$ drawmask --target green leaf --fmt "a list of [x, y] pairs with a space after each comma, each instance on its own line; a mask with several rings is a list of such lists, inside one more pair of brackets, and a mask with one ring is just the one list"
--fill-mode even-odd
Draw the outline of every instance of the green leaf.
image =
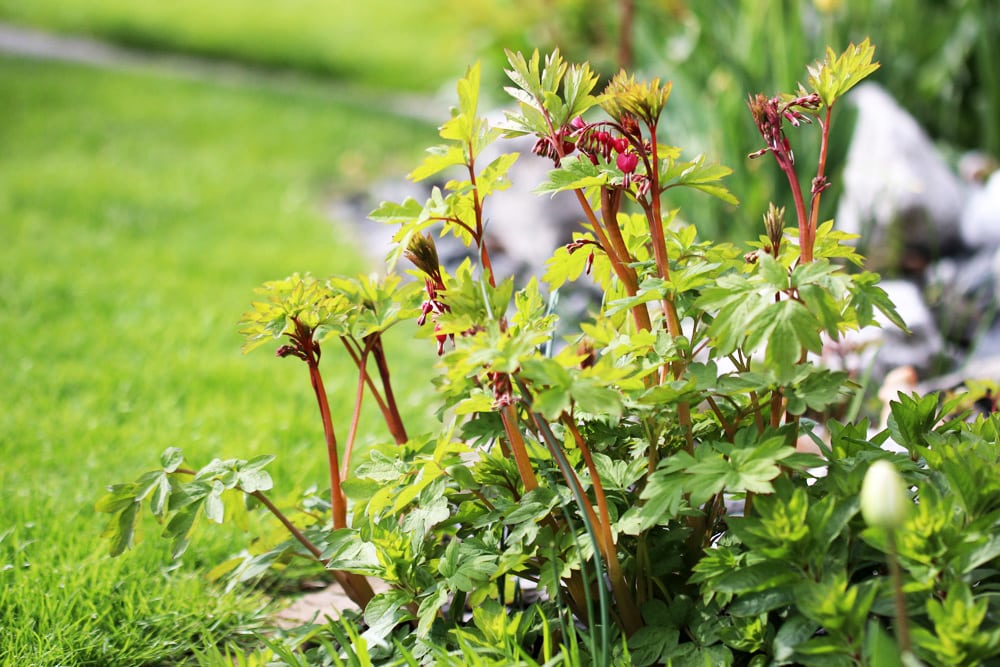
[[741, 595], [728, 606], [729, 614], [740, 617], [752, 617], [788, 606], [793, 603], [795, 598], [794, 587], [790, 583], [765, 590], [747, 593]]
[[364, 611], [364, 619], [369, 628], [361, 636], [372, 646], [388, 646], [387, 640], [395, 627], [401, 623], [415, 618], [404, 606], [411, 601], [409, 594], [402, 590], [394, 589], [377, 595], [369, 602]]
[[828, 291], [817, 285], [806, 284], [798, 288], [799, 296], [811, 312], [817, 317], [824, 331], [832, 337], [837, 337], [844, 318], [836, 301]]
[[208, 519], [217, 523], [222, 524], [224, 517], [224, 504], [221, 496], [227, 487], [221, 481], [217, 480], [213, 482], [211, 491], [205, 499], [205, 514]]
[[664, 189], [679, 186], [691, 187], [718, 198], [732, 205], [738, 205], [739, 201], [725, 186], [721, 184], [721, 180], [732, 173], [732, 169], [718, 164], [705, 164], [705, 155], [700, 155], [690, 162], [674, 162], [665, 170], [661, 171], [660, 178]]
[[129, 506], [137, 502], [136, 493], [138, 486], [136, 483], [127, 483], [123, 484], [115, 484], [107, 488], [108, 492], [97, 501], [95, 505], [95, 511], [102, 513], [116, 513]]
[[[466, 164], [466, 157], [461, 145], [443, 145], [427, 149], [428, 154], [420, 166], [412, 171], [407, 176], [411, 181], [419, 182], [437, 174], [449, 168]], [[379, 221], [387, 222], [393, 217], [399, 217], [402, 213], [412, 211], [412, 199], [403, 203], [406, 208], [401, 210], [397, 209], [382, 207], [375, 212], [380, 216]], [[419, 213], [414, 217], [419, 217]]]
[[911, 333], [885, 291], [876, 284], [880, 277], [876, 274], [866, 272], [854, 276], [851, 290], [851, 306], [856, 314], [858, 325], [863, 326], [879, 324], [875, 318], [873, 309], [877, 309], [893, 324], [906, 333]]
[[678, 645], [679, 631], [674, 627], [651, 626], [647, 625], [636, 632], [628, 638], [628, 647], [632, 665], [638, 667], [646, 667], [660, 662], [663, 655], [670, 652]]
[[760, 313], [758, 321], [748, 334], [746, 342], [748, 350], [754, 350], [763, 340], [767, 340], [765, 363], [772, 369], [779, 380], [787, 379], [794, 371], [800, 360], [803, 349], [818, 353], [822, 347], [822, 342], [818, 332], [819, 324], [814, 315], [801, 303], [791, 300], [782, 300], [769, 306]]
[[190, 535], [197, 517], [197, 511], [205, 500], [201, 499], [185, 506], [173, 516], [164, 529], [163, 536], [172, 540], [172, 547], [171, 554], [174, 559], [179, 558], [185, 551], [189, 543]]
[[473, 540], [466, 539], [461, 541], [455, 540], [449, 543], [439, 564], [438, 571], [445, 579], [452, 590], [456, 590], [470, 592], [487, 582], [496, 571], [498, 557], [496, 551], [488, 548], [484, 545]]
[[603, 185], [609, 182], [611, 178], [611, 172], [593, 164], [589, 159], [582, 155], [575, 155], [563, 159], [559, 168], [550, 171], [548, 180], [535, 187], [534, 192], [540, 194], [554, 194], [561, 191], [583, 189]]
[[168, 476], [163, 473], [159, 478], [156, 486], [150, 498], [150, 510], [153, 515], [160, 519], [165, 518], [167, 512], [169, 499], [172, 489]]
[[114, 517], [109, 522], [102, 536], [109, 539], [109, 554], [114, 557], [121, 555], [124, 551], [132, 546], [135, 532], [135, 524], [138, 511], [140, 506], [138, 502], [133, 502], [126, 506]]
[[805, 642], [816, 633], [818, 626], [815, 622], [801, 614], [793, 612], [782, 624], [775, 635], [772, 647], [774, 657], [778, 664], [789, 664], [799, 646]]
[[781, 264], [768, 254], [761, 254], [758, 260], [757, 265], [761, 275], [769, 285], [778, 291], [787, 290], [790, 284], [790, 276], [787, 268]]
[[864, 648], [864, 655], [866, 659], [866, 664], [882, 667], [904, 667], [900, 654], [900, 647], [894, 639], [883, 629], [878, 621], [873, 618], [868, 622]]
[[731, 571], [715, 580], [714, 587], [718, 592], [739, 594], [756, 592], [775, 589], [798, 582], [801, 577], [800, 573], [786, 562], [777, 560], [767, 560], [759, 563]]
[[160, 459], [164, 472], [169, 473], [175, 472], [184, 459], [182, 451], [178, 448], [174, 447], [170, 447], [163, 452]]
[[825, 60], [808, 67], [809, 76], [808, 81], [827, 107], [833, 106], [836, 101], [858, 83], [879, 68], [879, 63], [873, 61], [875, 48], [867, 38], [858, 45], [851, 43], [845, 51], [838, 56], [831, 48], [827, 47]]
[[346, 528], [334, 530], [329, 533], [321, 557], [327, 564], [327, 568], [348, 571], [368, 575], [378, 575], [382, 567], [375, 547], [372, 543], [363, 541], [357, 529]]
[[421, 217], [424, 209], [423, 205], [413, 198], [407, 198], [403, 203], [383, 202], [375, 210], [368, 214], [369, 219], [380, 223], [397, 225], [411, 222]]
[[519, 153], [506, 153], [497, 158], [478, 174], [476, 185], [480, 199], [486, 198], [495, 192], [506, 190], [512, 185], [506, 174], [519, 157]]

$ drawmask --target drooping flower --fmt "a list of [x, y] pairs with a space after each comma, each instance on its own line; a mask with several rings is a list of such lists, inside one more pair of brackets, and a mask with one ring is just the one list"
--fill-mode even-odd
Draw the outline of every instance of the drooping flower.
[[621, 171], [627, 175], [632, 174], [635, 170], [638, 164], [638, 156], [635, 152], [623, 152], [618, 155], [616, 160], [616, 164]]

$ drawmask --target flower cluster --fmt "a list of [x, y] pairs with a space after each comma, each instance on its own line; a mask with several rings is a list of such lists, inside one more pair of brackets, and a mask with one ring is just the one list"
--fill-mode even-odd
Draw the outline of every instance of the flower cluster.
[[758, 129], [765, 141], [766, 146], [750, 155], [751, 159], [772, 151], [782, 168], [794, 166], [794, 155], [789, 141], [785, 135], [782, 126], [785, 119], [797, 128], [802, 122], [811, 123], [813, 118], [807, 113], [816, 111], [822, 103], [819, 95], [815, 93], [804, 95], [785, 101], [779, 96], [768, 97], [759, 93], [754, 96], [750, 96], [747, 103]]
[[532, 149], [533, 154], [553, 160], [556, 167], [560, 166], [561, 158], [574, 152], [576, 145], [568, 137], [571, 131], [564, 127], [556, 131], [554, 138], [546, 136], [539, 137]]

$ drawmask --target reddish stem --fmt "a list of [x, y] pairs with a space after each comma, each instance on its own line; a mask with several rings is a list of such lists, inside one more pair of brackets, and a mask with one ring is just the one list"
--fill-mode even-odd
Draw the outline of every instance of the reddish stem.
[[810, 210], [809, 234], [808, 244], [810, 248], [810, 259], [812, 255], [812, 251], [815, 244], [815, 237], [818, 224], [819, 208], [822, 193], [826, 186], [825, 172], [828, 150], [830, 125], [832, 109], [828, 106], [826, 110], [826, 115], [824, 120], [820, 122], [822, 133], [820, 152], [817, 169], [817, 175], [814, 181]]
[[318, 363], [318, 358], [316, 354], [309, 354], [307, 361], [309, 369], [311, 383], [316, 397], [322, 421], [327, 450], [329, 473], [331, 488], [331, 501], [333, 525], [334, 529], [346, 527], [346, 501], [341, 486], [341, 479], [338, 462], [337, 442], [328, 401]]
[[348, 477], [351, 459], [360, 419], [361, 407], [363, 402], [365, 381], [367, 374], [363, 363], [360, 369], [358, 383], [355, 397], [353, 414], [345, 446], [344, 460], [341, 466], [341, 476], [344, 480]]
[[519, 426], [516, 410], [513, 405], [505, 405], [500, 410], [500, 414], [515, 461], [520, 476], [526, 493], [533, 490], [539, 486], [528, 455], [526, 447]]
[[779, 166], [786, 175], [791, 189], [795, 207], [799, 231], [801, 263], [809, 263], [813, 261], [813, 242], [810, 230], [809, 220], [798, 176], [792, 163], [787, 160], [778, 158]]
[[[570, 415], [563, 413], [562, 420], [569, 430], [582, 454], [592, 480], [596, 502], [600, 513], [600, 522], [593, 516], [593, 522], [600, 528], [602, 552], [608, 565], [608, 574], [626, 633], [630, 635], [639, 629], [642, 625], [641, 615], [636, 605], [631, 591], [623, 575], [614, 540], [611, 531], [611, 519], [603, 486], [588, 446], [580, 433], [574, 420]], [[589, 513], [593, 514], [593, 509], [588, 507]]]
[[397, 444], [402, 445], [409, 439], [393, 393], [388, 365], [380, 335], [378, 335], [372, 348], [372, 353], [377, 366], [385, 398], [386, 408], [383, 412], [387, 425]]

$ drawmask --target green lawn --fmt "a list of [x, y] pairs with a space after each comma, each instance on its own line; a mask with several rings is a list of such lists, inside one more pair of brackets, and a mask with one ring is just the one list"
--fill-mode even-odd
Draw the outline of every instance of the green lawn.
[[414, 90], [436, 90], [445, 81], [457, 78], [488, 43], [494, 43], [498, 35], [519, 33], [542, 10], [531, 3], [464, 0], [333, 2], [326, 0], [170, 0], [0, 0], [0, 19], [64, 31], [90, 34], [139, 46], [238, 59], [247, 62], [300, 68], [377, 85]]
[[[242, 357], [236, 324], [259, 283], [301, 270], [320, 275], [368, 270], [349, 227], [336, 227], [322, 215], [323, 202], [342, 183], [359, 184], [369, 173], [403, 172], [435, 137], [433, 128], [385, 113], [343, 104], [336, 93], [319, 88], [218, 87], [169, 77], [108, 72], [73, 66], [0, 58], [5, 103], [0, 108], [0, 373], [0, 665], [132, 665], [178, 663], [186, 652], [253, 624], [260, 600], [221, 594], [203, 578], [203, 571], [243, 545], [242, 535], [207, 530], [179, 564], [172, 563], [153, 523], [146, 522], [146, 541], [123, 559], [109, 560], [100, 539], [104, 519], [91, 508], [108, 483], [130, 480], [155, 465], [163, 448], [179, 445], [198, 466], [214, 456], [279, 455], [273, 467], [279, 500], [325, 477], [322, 436], [304, 367], [264, 352]], [[347, 423], [355, 379], [331, 355], [325, 361], [328, 386], [341, 424]], [[397, 338], [405, 362], [396, 374], [418, 381], [425, 376], [433, 345], [404, 347]], [[407, 408], [418, 420], [427, 418], [413, 398]], [[361, 429], [381, 438], [371, 415]]]

